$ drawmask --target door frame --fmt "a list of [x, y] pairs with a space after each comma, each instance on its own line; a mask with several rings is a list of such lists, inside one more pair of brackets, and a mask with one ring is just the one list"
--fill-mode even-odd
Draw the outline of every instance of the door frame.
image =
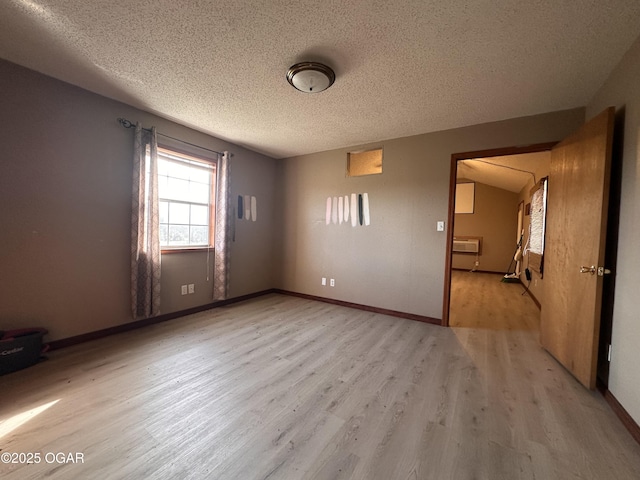
[[451, 278], [452, 248], [454, 233], [455, 211], [455, 199], [457, 172], [457, 165], [459, 161], [476, 158], [493, 157], [521, 154], [542, 152], [551, 150], [558, 142], [548, 142], [536, 144], [526, 145], [457, 153], [451, 154], [448, 219], [448, 225], [446, 237], [447, 244], [446, 249], [443, 303], [442, 326], [449, 327], [449, 322], [451, 287]]

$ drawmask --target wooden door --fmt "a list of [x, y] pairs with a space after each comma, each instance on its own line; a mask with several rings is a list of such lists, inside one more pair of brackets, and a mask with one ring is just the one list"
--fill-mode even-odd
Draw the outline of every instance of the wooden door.
[[[597, 268], [604, 265], [614, 113], [614, 108], [609, 108], [587, 123], [577, 132], [564, 140], [552, 149], [548, 194], [547, 226], [544, 259], [544, 299], [541, 314], [541, 345], [575, 376], [582, 384], [591, 389], [595, 388], [602, 295], [603, 277], [598, 274]], [[593, 267], [597, 270], [581, 273], [581, 267]]]

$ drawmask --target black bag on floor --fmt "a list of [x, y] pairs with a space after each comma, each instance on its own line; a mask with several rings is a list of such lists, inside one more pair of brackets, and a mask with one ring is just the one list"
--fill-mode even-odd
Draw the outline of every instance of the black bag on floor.
[[49, 332], [43, 328], [29, 328], [2, 332], [0, 332], [0, 375], [2, 375], [22, 369], [35, 364], [41, 360], [42, 356], [48, 349], [48, 345], [43, 345], [42, 340], [44, 335]]

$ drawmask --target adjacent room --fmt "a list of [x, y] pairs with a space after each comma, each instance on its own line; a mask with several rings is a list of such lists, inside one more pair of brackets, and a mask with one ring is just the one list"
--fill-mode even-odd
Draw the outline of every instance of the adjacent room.
[[640, 2], [629, 0], [570, 2], [342, 2], [334, 1], [88, 2], [80, 0], [7, 0], [0, 5], [0, 394], [0, 476], [4, 479], [74, 478], [225, 479], [636, 479], [640, 471], [640, 323], [635, 271], [640, 268], [638, 206], [640, 193]]
[[[545, 238], [542, 230], [544, 211], [538, 207], [531, 213], [531, 192], [538, 190], [539, 181], [549, 177], [551, 151], [542, 152], [460, 160], [456, 163], [456, 183], [451, 271], [451, 295], [449, 325], [458, 327], [513, 328], [538, 329], [539, 311], [532, 310], [531, 316], [524, 313], [532, 308], [528, 303], [512, 299], [518, 295], [528, 297], [536, 307], [541, 308], [542, 290], [541, 260], [543, 251], [542, 242], [535, 240]], [[523, 308], [505, 304], [499, 307], [497, 300], [505, 292], [514, 292], [505, 298], [524, 304]], [[487, 316], [487, 309], [500, 307], [501, 313]], [[485, 312], [481, 314], [475, 309], [480, 307]]]

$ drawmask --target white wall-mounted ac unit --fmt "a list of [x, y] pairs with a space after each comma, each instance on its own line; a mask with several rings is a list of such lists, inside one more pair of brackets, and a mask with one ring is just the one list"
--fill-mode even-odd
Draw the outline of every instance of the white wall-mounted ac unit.
[[479, 251], [480, 241], [477, 239], [459, 239], [461, 240], [454, 239], [453, 244], [453, 253], [478, 253]]

